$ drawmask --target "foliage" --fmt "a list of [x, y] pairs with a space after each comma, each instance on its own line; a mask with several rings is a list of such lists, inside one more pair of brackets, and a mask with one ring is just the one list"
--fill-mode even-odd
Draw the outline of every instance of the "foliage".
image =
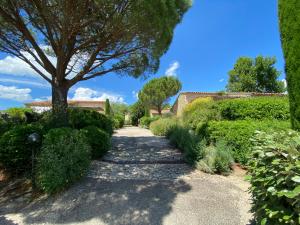
[[195, 165], [197, 161], [201, 160], [202, 154], [201, 156], [203, 146], [201, 142], [199, 142], [200, 140], [196, 135], [192, 134], [188, 128], [180, 125], [176, 125], [178, 126], [172, 126], [172, 127], [167, 134], [167, 136], [172, 144], [183, 152], [185, 160], [191, 165]]
[[[159, 69], [160, 58], [168, 49], [173, 37], [173, 31], [177, 24], [181, 22], [183, 16], [192, 4], [191, 0], [157, 0], [145, 1], [141, 0], [131, 1], [108, 1], [104, 0], [90, 1], [75, 0], [71, 1], [64, 1], [58, 0], [37, 2], [28, 0], [18, 1], [0, 0], [0, 51], [18, 57], [34, 69], [38, 74], [52, 85], [52, 94], [54, 119], [61, 124], [67, 123], [67, 102], [68, 90], [78, 82], [92, 79], [113, 72], [123, 75], [128, 75], [136, 78], [141, 76], [155, 73]], [[49, 56], [57, 58], [55, 64], [49, 60]], [[31, 58], [34, 58], [38, 65], [32, 63]], [[70, 77], [70, 72], [75, 73]]]
[[235, 160], [245, 165], [248, 163], [251, 152], [251, 143], [250, 139], [254, 134], [256, 130], [269, 131], [273, 129], [278, 130], [284, 130], [290, 128], [290, 123], [287, 121], [279, 121], [275, 120], [265, 121], [243, 120], [238, 120], [236, 121], [211, 121], [207, 123], [200, 123], [196, 130], [196, 134], [197, 134], [202, 138], [206, 138], [208, 142], [214, 143], [220, 140], [224, 140], [227, 145], [232, 147], [232, 153]]
[[158, 120], [157, 120], [151, 123], [150, 125], [150, 129], [154, 135], [162, 136], [166, 136], [171, 129], [178, 124], [176, 118], [163, 118]]
[[123, 127], [125, 122], [125, 120], [124, 115], [117, 114], [119, 115], [114, 115], [113, 118], [113, 125], [115, 129], [119, 129]]
[[91, 149], [86, 139], [86, 137], [83, 131], [73, 130], [69, 128], [57, 128], [49, 131], [47, 135], [45, 135], [40, 155], [37, 160], [37, 179], [39, 187], [44, 191], [48, 193], [54, 193], [70, 185], [75, 181], [82, 177], [86, 173], [90, 163], [90, 159]]
[[124, 116], [128, 111], [129, 113], [129, 106], [123, 103], [120, 103], [115, 102], [111, 103], [111, 108], [113, 112], [114, 115], [122, 115]]
[[81, 129], [90, 125], [95, 126], [103, 130], [109, 134], [110, 135], [112, 135], [113, 131], [113, 123], [111, 119], [102, 114], [92, 110], [88, 110], [76, 108], [72, 108], [74, 109], [69, 109], [69, 122], [72, 128], [77, 129]]
[[259, 56], [254, 59], [247, 57], [241, 57], [239, 58], [231, 71], [229, 71], [229, 79], [227, 87], [227, 90], [231, 92], [255, 92], [280, 93], [284, 92], [284, 82], [276, 80], [280, 77], [280, 72], [275, 68], [276, 58], [274, 57], [267, 57]]
[[292, 125], [293, 129], [300, 130], [300, 72], [300, 51], [299, 47], [300, 43], [300, 37], [299, 33], [300, 27], [300, 1], [296, 0], [288, 0], [290, 1], [283, 0], [279, 0], [279, 18], [281, 35], [281, 39], [285, 61], [285, 70], [288, 88], [289, 97], [291, 114]]
[[35, 122], [39, 120], [40, 119], [40, 115], [37, 113], [33, 112], [33, 110], [29, 108], [18, 108], [14, 107], [16, 108], [10, 108], [4, 111], [4, 114], [8, 114], [7, 115], [5, 119], [6, 122], [14, 124], [22, 124]]
[[282, 132], [273, 132], [271, 133], [257, 132], [253, 139], [253, 151], [250, 170], [250, 181], [252, 185], [251, 190], [253, 198], [253, 210], [257, 224], [268, 225], [281, 225], [288, 224], [293, 225], [300, 224], [300, 141], [300, 137], [299, 133], [290, 131], [286, 131]]
[[21, 173], [31, 168], [32, 150], [39, 151], [40, 143], [35, 144], [28, 142], [28, 136], [34, 133], [38, 133], [42, 138], [42, 130], [40, 127], [33, 125], [17, 125], [2, 135], [0, 139], [0, 162], [6, 169], [16, 173]]
[[142, 101], [138, 101], [130, 107], [131, 124], [135, 126], [137, 126], [139, 122], [140, 118], [142, 118], [145, 114], [145, 106], [140, 102]]
[[111, 108], [110, 104], [109, 99], [106, 99], [105, 104], [105, 115], [109, 117], [110, 115], [111, 117], [112, 111], [111, 113]]
[[277, 97], [271, 96], [273, 97], [261, 97], [249, 98], [229, 99], [218, 102], [218, 109], [220, 112], [222, 119], [229, 120], [256, 119], [259, 120], [269, 119], [286, 120], [290, 118], [288, 98], [284, 97]]
[[216, 108], [216, 104], [214, 100], [212, 98], [208, 97], [206, 98], [198, 98], [193, 101], [187, 105], [184, 109], [182, 117], [184, 123], [194, 129], [195, 129], [197, 125], [201, 122], [206, 122], [210, 120], [216, 119], [216, 121], [219, 117], [218, 112]]
[[145, 116], [141, 118], [140, 121], [140, 125], [145, 128], [149, 128], [151, 123], [161, 118], [159, 116], [149, 117]]
[[110, 142], [110, 138], [109, 134], [95, 126], [90, 126], [86, 127], [82, 130], [84, 131], [88, 142], [92, 149], [91, 152], [92, 159], [98, 159], [102, 157], [109, 149], [111, 144]]
[[231, 171], [230, 167], [234, 161], [232, 156], [231, 153], [232, 152], [230, 148], [225, 142], [221, 140], [216, 143], [216, 146], [210, 145], [211, 146], [206, 146], [204, 145], [206, 141], [204, 138], [203, 141], [202, 145], [204, 146], [202, 152], [202, 159], [198, 162], [197, 163], [197, 168], [207, 173], [215, 174], [213, 173], [227, 174]]
[[175, 95], [180, 91], [182, 87], [181, 83], [177, 78], [173, 77], [163, 76], [165, 77], [157, 78], [153, 79], [146, 83], [142, 89], [139, 93], [139, 98], [142, 103], [150, 108], [153, 108], [157, 110], [160, 116], [164, 105], [168, 102], [169, 98]]

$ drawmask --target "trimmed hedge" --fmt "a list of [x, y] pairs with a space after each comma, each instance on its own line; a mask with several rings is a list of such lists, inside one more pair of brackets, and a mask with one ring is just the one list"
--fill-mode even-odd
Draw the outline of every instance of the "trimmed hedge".
[[268, 131], [272, 129], [279, 130], [285, 130], [290, 128], [290, 121], [279, 121], [275, 120], [269, 121], [240, 120], [239, 120], [235, 121], [211, 121], [207, 123], [200, 123], [197, 128], [196, 132], [200, 137], [205, 138], [210, 142], [214, 143], [222, 138], [226, 143], [227, 145], [232, 146], [233, 156], [236, 161], [244, 165], [248, 162], [251, 151], [251, 143], [250, 139], [254, 134], [256, 130]]
[[290, 120], [289, 102], [287, 97], [275, 97], [261, 97], [249, 98], [229, 99], [218, 102], [218, 109], [221, 115], [222, 119], [227, 120], [239, 120], [250, 119], [263, 120], [267, 119], [286, 120]]
[[114, 115], [113, 118], [113, 126], [115, 129], [119, 129], [123, 127], [125, 122], [125, 120], [124, 115]]
[[171, 129], [178, 124], [177, 120], [173, 118], [163, 118], [158, 120], [157, 120], [151, 123], [150, 125], [150, 129], [154, 135], [161, 136], [166, 136]]
[[38, 133], [42, 137], [43, 132], [39, 126], [33, 125], [18, 125], [3, 134], [0, 139], [0, 161], [4, 168], [8, 170], [16, 173], [20, 173], [24, 172], [29, 169], [31, 169], [32, 151], [35, 146], [37, 151], [39, 151], [41, 143], [37, 143], [37, 147], [28, 141], [28, 136], [33, 133]]
[[110, 137], [109, 134], [104, 131], [100, 129], [95, 126], [89, 126], [82, 129], [84, 131], [87, 138], [87, 140], [92, 149], [91, 153], [92, 159], [98, 159], [102, 157], [109, 149], [111, 145], [110, 141]]
[[37, 181], [40, 188], [47, 193], [53, 193], [63, 189], [82, 177], [86, 173], [90, 163], [90, 159], [91, 149], [83, 131], [73, 130], [70, 128], [57, 128], [49, 131], [44, 137], [41, 152], [37, 160]]
[[257, 224], [268, 225], [282, 225], [286, 224], [293, 225], [300, 224], [300, 140], [300, 134], [294, 131], [285, 131], [272, 133], [257, 132], [253, 139], [252, 158], [250, 165], [250, 181], [252, 185], [251, 190], [253, 198], [253, 206], [252, 210], [254, 214]]
[[69, 109], [69, 122], [72, 128], [77, 129], [81, 129], [88, 126], [95, 126], [103, 130], [109, 134], [110, 135], [114, 134], [113, 133], [113, 123], [111, 119], [104, 115], [96, 111], [73, 108], [74, 109]]

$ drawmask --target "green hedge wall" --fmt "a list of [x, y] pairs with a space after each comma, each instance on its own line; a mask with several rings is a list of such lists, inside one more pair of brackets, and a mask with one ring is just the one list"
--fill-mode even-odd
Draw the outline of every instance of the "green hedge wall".
[[219, 140], [225, 140], [226, 144], [232, 147], [233, 155], [234, 159], [242, 164], [246, 165], [248, 163], [250, 152], [251, 146], [251, 142], [250, 140], [253, 136], [256, 130], [262, 130], [264, 131], [273, 129], [278, 130], [282, 130], [290, 128], [290, 124], [289, 121], [279, 121], [275, 120], [267, 121], [241, 120], [235, 121], [211, 121], [207, 123], [200, 123], [197, 128], [196, 132], [200, 137], [205, 138], [210, 142], [216, 143]]
[[220, 101], [218, 103], [218, 108], [220, 112], [222, 119], [227, 120], [236, 120], [253, 119], [262, 120], [267, 119], [288, 120], [290, 117], [289, 106], [289, 102], [287, 97], [277, 97], [271, 96], [273, 97], [263, 97], [247, 98], [231, 99]]

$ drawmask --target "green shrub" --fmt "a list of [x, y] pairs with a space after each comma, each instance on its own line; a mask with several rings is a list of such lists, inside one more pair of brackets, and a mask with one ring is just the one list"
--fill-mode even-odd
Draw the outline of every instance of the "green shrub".
[[[215, 146], [211, 145], [206, 147], [203, 147], [201, 158], [203, 158], [198, 162], [197, 163], [197, 168], [207, 173], [211, 173], [212, 174], [216, 173], [223, 174], [228, 174], [231, 170], [231, 166], [234, 161], [232, 156], [230, 147], [223, 141], [218, 141]], [[201, 145], [205, 146], [204, 144]]]
[[115, 129], [119, 129], [123, 127], [125, 122], [125, 119], [123, 115], [114, 115], [113, 120], [113, 125]]
[[178, 121], [174, 118], [164, 118], [155, 121], [150, 124], [150, 129], [154, 135], [161, 136], [166, 136], [168, 133], [172, 128], [172, 127], [176, 126], [177, 122]]
[[254, 98], [244, 98], [223, 100], [218, 102], [218, 110], [220, 111], [221, 117], [225, 120], [239, 120], [250, 119], [263, 120], [267, 119], [272, 120], [272, 119], [283, 120], [289, 120], [290, 117], [288, 97], [256, 97]]
[[0, 118], [0, 139], [2, 135], [9, 130], [12, 126], [12, 124]]
[[198, 161], [201, 159], [202, 146], [198, 144], [200, 140], [197, 136], [190, 132], [188, 128], [178, 125], [174, 126], [172, 126], [172, 127], [167, 134], [167, 136], [172, 144], [183, 152], [185, 160], [190, 164], [193, 165]]
[[250, 164], [250, 174], [251, 190], [253, 198], [253, 210], [257, 224], [276, 225], [282, 225], [286, 224], [293, 225], [300, 224], [300, 139], [300, 134], [294, 131], [272, 132], [271, 133], [257, 132], [253, 139], [253, 159]]
[[100, 129], [95, 126], [88, 126], [83, 129], [87, 138], [87, 140], [92, 149], [91, 155], [93, 159], [97, 159], [100, 158], [109, 150], [110, 146], [110, 138], [109, 134], [104, 131]]
[[11, 117], [13, 121], [20, 122], [25, 122], [26, 120], [26, 113], [33, 113], [32, 109], [28, 108], [10, 108], [6, 110], [5, 109], [5, 113], [6, 113]]
[[90, 163], [90, 159], [91, 149], [86, 139], [84, 132], [76, 130], [72, 130], [71, 128], [57, 128], [49, 131], [44, 138], [41, 152], [37, 160], [37, 181], [40, 188], [47, 193], [54, 193], [70, 185], [75, 181], [82, 177], [86, 173]]
[[284, 130], [290, 128], [290, 123], [287, 121], [279, 121], [275, 120], [271, 121], [264, 121], [242, 120], [235, 121], [211, 121], [207, 123], [200, 123], [196, 130], [196, 132], [200, 137], [205, 138], [210, 142], [214, 143], [222, 138], [226, 143], [227, 145], [232, 146], [233, 156], [236, 161], [246, 165], [248, 161], [250, 153], [251, 145], [250, 138], [255, 134], [253, 133], [257, 130], [267, 131], [271, 129], [280, 130]]
[[32, 150], [36, 147], [36, 151], [38, 151], [40, 147], [40, 142], [37, 147], [28, 141], [28, 136], [33, 133], [38, 133], [42, 137], [42, 130], [40, 127], [32, 125], [17, 125], [11, 129], [3, 134], [0, 139], [0, 162], [6, 169], [16, 173], [20, 173], [26, 170], [31, 168]]
[[69, 109], [69, 122], [72, 128], [77, 129], [81, 129], [90, 125], [95, 126], [103, 130], [111, 135], [112, 135], [113, 131], [113, 123], [111, 119], [102, 114], [97, 112], [97, 111], [74, 108], [73, 109]]
[[195, 129], [197, 125], [201, 122], [206, 122], [210, 120], [218, 120], [220, 116], [216, 107], [216, 103], [212, 98], [208, 97], [206, 98], [199, 98], [193, 101], [187, 105], [184, 109], [182, 117], [184, 123], [194, 129]]
[[145, 128], [149, 128], [150, 124], [155, 121], [161, 118], [162, 117], [157, 116], [153, 117], [149, 117], [145, 116], [141, 118], [140, 121], [140, 125]]

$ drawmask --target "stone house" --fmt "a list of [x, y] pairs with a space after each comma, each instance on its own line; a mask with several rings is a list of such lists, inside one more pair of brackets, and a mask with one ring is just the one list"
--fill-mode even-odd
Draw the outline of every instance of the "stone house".
[[181, 93], [180, 93], [172, 107], [171, 111], [177, 116], [181, 116], [186, 105], [190, 103], [194, 100], [201, 97], [210, 97], [214, 99], [215, 100], [229, 99], [238, 98], [245, 98], [263, 96], [286, 96], [286, 94], [276, 93], [263, 93], [243, 92], [238, 92], [234, 93], [234, 92], [229, 93], [217, 92], [183, 92]]
[[[100, 113], [105, 113], [105, 101], [94, 101], [74, 100], [68, 100], [68, 106], [71, 108], [81, 108], [94, 110]], [[52, 106], [52, 105], [51, 101], [35, 101], [37, 102], [26, 103], [25, 105], [30, 108], [34, 111], [40, 113], [44, 112], [45, 111], [51, 110]]]

